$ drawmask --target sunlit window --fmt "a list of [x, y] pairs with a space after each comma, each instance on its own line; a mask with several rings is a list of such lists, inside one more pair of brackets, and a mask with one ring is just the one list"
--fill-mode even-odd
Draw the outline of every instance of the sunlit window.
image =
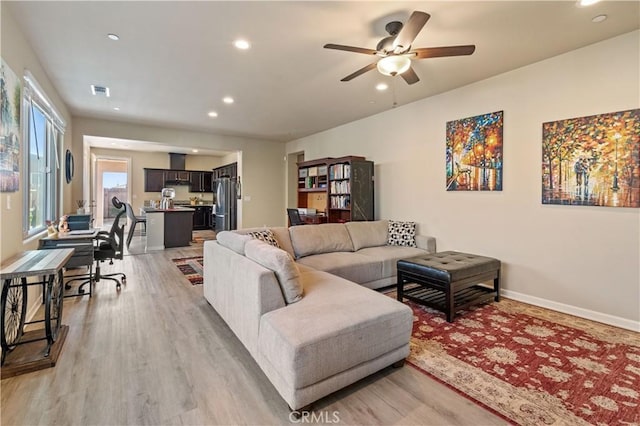
[[60, 169], [59, 150], [62, 144], [62, 138], [64, 125], [50, 105], [48, 101], [31, 76], [27, 74], [25, 81], [23, 104], [23, 127], [25, 144], [23, 144], [24, 166], [24, 204], [23, 233], [25, 237], [35, 234], [45, 229], [47, 221], [53, 221], [57, 219], [60, 182]]

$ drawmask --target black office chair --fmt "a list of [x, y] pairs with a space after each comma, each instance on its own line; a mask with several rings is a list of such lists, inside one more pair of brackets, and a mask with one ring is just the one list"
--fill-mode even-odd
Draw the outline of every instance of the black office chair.
[[127, 243], [126, 241], [127, 248], [129, 248], [134, 232], [137, 223], [142, 223], [144, 226], [144, 232], [146, 235], [146, 217], [136, 216], [133, 211], [132, 207], [130, 203], [124, 203], [126, 210], [126, 214], [131, 222], [127, 237]]
[[[100, 263], [109, 260], [109, 265], [113, 264], [113, 259], [123, 260], [124, 247], [124, 225], [119, 224], [120, 219], [126, 214], [126, 209], [125, 204], [120, 201], [117, 197], [112, 197], [112, 204], [117, 208], [122, 210], [116, 216], [109, 232], [100, 232], [96, 238], [97, 244], [94, 248], [94, 258], [96, 261], [96, 269], [93, 281], [98, 282], [102, 279], [108, 279], [116, 282], [116, 289], [120, 291], [121, 283], [126, 283], [126, 275], [120, 272], [116, 273], [102, 275], [100, 271]], [[120, 276], [122, 281], [116, 278], [114, 278]]]
[[287, 208], [287, 212], [289, 220], [291, 226], [305, 225], [305, 223], [301, 218], [299, 212], [299, 210], [295, 208]]

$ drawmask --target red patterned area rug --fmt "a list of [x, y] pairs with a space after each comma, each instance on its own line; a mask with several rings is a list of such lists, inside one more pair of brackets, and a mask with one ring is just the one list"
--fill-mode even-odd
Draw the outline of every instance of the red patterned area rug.
[[178, 258], [172, 259], [172, 260], [181, 272], [182, 272], [192, 285], [199, 285], [203, 283], [203, 256], [196, 256], [194, 257]]
[[502, 298], [500, 303], [485, 304], [471, 309], [456, 317], [454, 323], [448, 323], [442, 313], [408, 302], [414, 313], [414, 324], [409, 363], [419, 370], [445, 384], [511, 422], [523, 425], [640, 425], [640, 334]]

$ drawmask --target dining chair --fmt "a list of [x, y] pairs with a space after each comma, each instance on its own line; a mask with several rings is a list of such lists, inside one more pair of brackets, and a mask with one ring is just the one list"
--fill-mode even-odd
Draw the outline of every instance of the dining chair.
[[135, 228], [138, 223], [142, 223], [144, 227], [144, 232], [146, 235], [146, 223], [147, 219], [143, 216], [136, 216], [133, 211], [133, 209], [130, 203], [124, 203], [126, 211], [126, 214], [131, 223], [130, 226], [127, 237], [126, 245], [128, 249], [129, 248], [135, 229]]

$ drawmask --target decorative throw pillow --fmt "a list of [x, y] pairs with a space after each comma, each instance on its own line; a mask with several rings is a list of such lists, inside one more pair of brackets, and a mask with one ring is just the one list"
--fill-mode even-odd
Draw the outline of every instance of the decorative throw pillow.
[[416, 222], [411, 222], [395, 221], [389, 220], [388, 229], [388, 245], [401, 246], [416, 247], [415, 239], [416, 233], [415, 226], [416, 228]]
[[265, 242], [277, 248], [281, 248], [278, 242], [273, 233], [270, 229], [266, 229], [261, 231], [249, 232], [247, 235], [251, 236], [252, 238], [260, 240]]

